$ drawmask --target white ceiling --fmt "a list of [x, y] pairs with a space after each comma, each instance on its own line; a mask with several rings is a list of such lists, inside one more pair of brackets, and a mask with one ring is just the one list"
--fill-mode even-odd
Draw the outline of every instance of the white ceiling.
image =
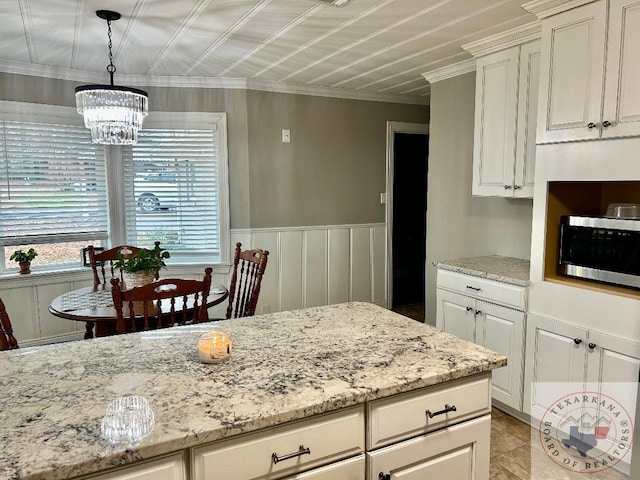
[[321, 87], [363, 94], [403, 95], [419, 103], [428, 102], [429, 86], [421, 73], [472, 58], [459, 46], [536, 19], [519, 6], [525, 0], [354, 0], [340, 8], [309, 0], [1, 0], [0, 6], [0, 71], [32, 74], [107, 84], [107, 24], [94, 14], [97, 9], [109, 9], [121, 13], [123, 18], [112, 23], [117, 84], [151, 85], [160, 78], [171, 84], [211, 80], [246, 78], [256, 82], [294, 86]]

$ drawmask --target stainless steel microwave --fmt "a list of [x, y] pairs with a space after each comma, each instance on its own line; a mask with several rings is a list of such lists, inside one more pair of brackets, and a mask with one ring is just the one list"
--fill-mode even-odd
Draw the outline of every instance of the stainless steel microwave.
[[640, 219], [577, 216], [572, 215], [561, 217], [559, 257], [559, 274], [579, 278], [636, 288], [640, 288]]

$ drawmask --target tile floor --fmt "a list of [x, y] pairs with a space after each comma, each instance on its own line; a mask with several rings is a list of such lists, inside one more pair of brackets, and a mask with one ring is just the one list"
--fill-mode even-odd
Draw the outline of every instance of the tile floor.
[[572, 480], [576, 479], [609, 480], [629, 480], [629, 477], [613, 470], [608, 470], [592, 474], [571, 472], [559, 466], [551, 460], [535, 440], [532, 444], [531, 435], [531, 428], [526, 424], [494, 408], [492, 412], [492, 421], [490, 463], [490, 480]]
[[399, 305], [392, 308], [392, 311], [421, 322], [425, 321], [424, 303], [417, 303], [415, 304]]

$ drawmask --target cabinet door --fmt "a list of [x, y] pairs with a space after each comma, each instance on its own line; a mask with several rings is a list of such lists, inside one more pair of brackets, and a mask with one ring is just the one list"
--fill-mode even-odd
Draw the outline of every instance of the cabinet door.
[[513, 196], [513, 168], [515, 157], [516, 117], [518, 78], [519, 47], [512, 48], [479, 58], [476, 67], [476, 98], [475, 109], [473, 177], [472, 195]]
[[514, 177], [514, 197], [533, 198], [534, 177], [535, 171], [536, 137], [536, 129], [541, 47], [541, 41], [537, 40], [520, 46], [519, 77], [517, 123], [516, 146]]
[[523, 408], [524, 412], [539, 420], [543, 417], [547, 409], [551, 405], [559, 398], [575, 391], [576, 382], [583, 384], [586, 359], [585, 343], [587, 342], [587, 330], [577, 326], [560, 322], [540, 316], [529, 314], [527, 320], [525, 375]]
[[141, 463], [136, 465], [127, 467], [108, 473], [88, 478], [87, 480], [186, 480], [183, 454], [179, 453], [168, 457]]
[[438, 307], [437, 308], [437, 328], [444, 331], [471, 342], [475, 342], [475, 321], [474, 312], [475, 300], [469, 297], [444, 290], [438, 289], [437, 294]]
[[[605, 0], [601, 0], [562, 13], [544, 20], [542, 27], [542, 57], [541, 64], [539, 113], [537, 125], [538, 130], [537, 143], [548, 143], [574, 140], [599, 138], [599, 127], [601, 115], [601, 103], [603, 92], [603, 78], [605, 51], [607, 4]], [[587, 128], [590, 123], [594, 124], [594, 128]]]
[[608, 138], [624, 136], [640, 135], [640, 56], [637, 49], [640, 44], [640, 0], [610, 0], [610, 4], [606, 76], [605, 81], [605, 94], [603, 108], [603, 120], [611, 123], [610, 127], [603, 127], [602, 138]]
[[413, 480], [436, 479], [459, 480], [489, 480], [489, 444], [491, 423], [488, 415], [433, 433], [425, 435], [381, 449], [367, 453], [368, 469], [368, 480], [377, 480], [388, 474], [395, 480]]
[[476, 342], [493, 351], [506, 355], [508, 359], [508, 365], [492, 371], [492, 397], [508, 406], [521, 411], [522, 391], [522, 369], [524, 342], [524, 333], [525, 313], [500, 306], [478, 301], [477, 306], [477, 316], [480, 320], [476, 328]]

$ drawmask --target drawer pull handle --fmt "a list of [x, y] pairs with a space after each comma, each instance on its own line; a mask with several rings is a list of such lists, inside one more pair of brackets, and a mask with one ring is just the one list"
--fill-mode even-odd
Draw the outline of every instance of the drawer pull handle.
[[468, 285], [465, 287], [470, 290], [476, 291], [478, 292], [482, 290], [479, 288]]
[[379, 480], [391, 480], [391, 476], [390, 474], [386, 474], [382, 472], [380, 472], [379, 475]]
[[432, 413], [430, 410], [426, 410], [426, 414], [431, 418], [438, 415], [445, 414], [449, 412], [454, 412], [457, 410], [455, 405], [451, 405], [445, 404], [444, 407], [446, 407], [442, 410], [438, 411]]
[[595, 349], [597, 345], [594, 343], [589, 343], [588, 345], [589, 349], [593, 350], [594, 349]]
[[467, 306], [466, 309], [467, 312], [471, 311], [473, 308], [469, 306]]
[[298, 451], [284, 455], [279, 457], [274, 451], [272, 454], [272, 458], [274, 465], [282, 461], [296, 457], [306, 454], [311, 454], [310, 449], [303, 446], [305, 445], [300, 445]]
[[581, 344], [583, 340], [579, 338], [574, 338], [573, 340], [576, 345], [577, 345]]

